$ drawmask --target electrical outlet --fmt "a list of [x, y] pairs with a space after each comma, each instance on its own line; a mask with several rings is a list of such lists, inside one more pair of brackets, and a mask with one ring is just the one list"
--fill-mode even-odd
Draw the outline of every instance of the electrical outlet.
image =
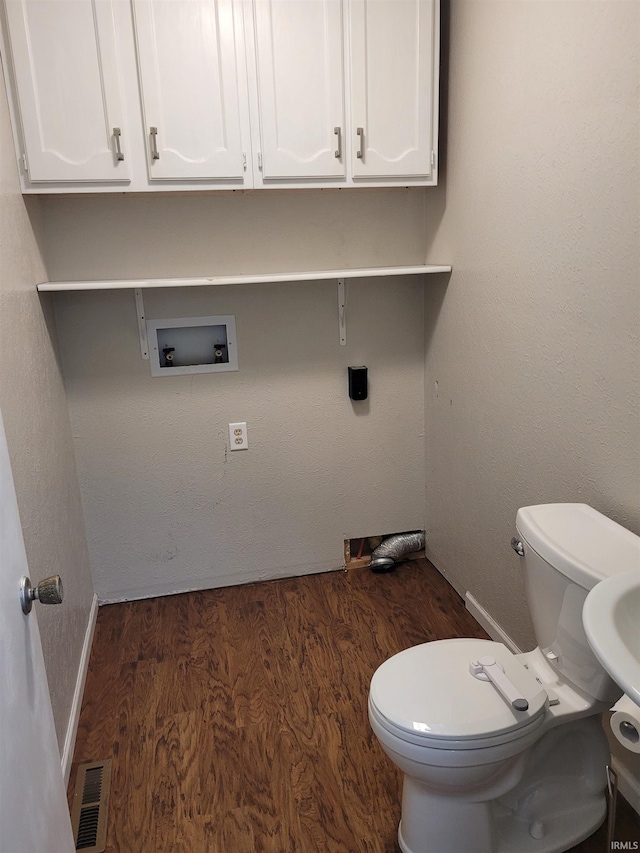
[[248, 435], [246, 422], [242, 422], [238, 423], [229, 423], [229, 437], [230, 449], [231, 451], [244, 450], [248, 449]]

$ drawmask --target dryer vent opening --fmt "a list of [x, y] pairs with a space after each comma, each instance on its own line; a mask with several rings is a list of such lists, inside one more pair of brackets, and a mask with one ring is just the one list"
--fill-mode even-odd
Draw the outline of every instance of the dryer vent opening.
[[423, 531], [408, 532], [388, 534], [358, 538], [344, 540], [345, 568], [371, 567], [372, 571], [383, 572], [393, 570], [396, 563], [408, 559], [424, 557], [425, 535]]

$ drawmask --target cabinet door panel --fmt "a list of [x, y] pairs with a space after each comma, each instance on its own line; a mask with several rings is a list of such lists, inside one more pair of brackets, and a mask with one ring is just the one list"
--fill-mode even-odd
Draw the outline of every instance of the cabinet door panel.
[[[432, 169], [433, 129], [434, 44], [435, 0], [351, 0], [351, 29], [352, 47], [351, 70], [352, 122], [350, 143], [353, 147], [353, 175], [361, 178], [417, 176], [429, 177]], [[358, 128], [362, 128], [362, 136], [358, 136]]]
[[[6, 0], [7, 19], [30, 181], [75, 181], [128, 180], [129, 167], [126, 155], [128, 137], [123, 122], [119, 70], [111, 0]], [[120, 128], [122, 133], [118, 140], [125, 154], [125, 160], [117, 160], [114, 128]]]
[[263, 178], [322, 178], [341, 177], [345, 176], [344, 157], [340, 150], [344, 128], [344, 98], [342, 0], [254, 0], [256, 64], [261, 127], [261, 145]]
[[[147, 147], [149, 174], [150, 179], [243, 179], [243, 162], [238, 85], [238, 59], [236, 55], [234, 6], [231, 0], [135, 0], [133, 5]], [[150, 130], [157, 127], [157, 135], [153, 137]]]

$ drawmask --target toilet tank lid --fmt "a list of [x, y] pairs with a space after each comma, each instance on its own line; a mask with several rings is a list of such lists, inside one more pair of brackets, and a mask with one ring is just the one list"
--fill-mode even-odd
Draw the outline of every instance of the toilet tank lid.
[[586, 504], [567, 503], [535, 505], [519, 509], [516, 518], [516, 527], [521, 538], [546, 561], [583, 588], [589, 590], [601, 580], [621, 572], [640, 571], [640, 538], [628, 530]]

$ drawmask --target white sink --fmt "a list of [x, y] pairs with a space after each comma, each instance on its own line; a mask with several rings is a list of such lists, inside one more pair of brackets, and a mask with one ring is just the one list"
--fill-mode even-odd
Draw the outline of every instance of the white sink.
[[595, 655], [611, 677], [636, 705], [640, 706], [640, 566], [638, 570], [613, 576], [596, 584], [587, 596], [583, 610], [583, 625], [590, 645]]

